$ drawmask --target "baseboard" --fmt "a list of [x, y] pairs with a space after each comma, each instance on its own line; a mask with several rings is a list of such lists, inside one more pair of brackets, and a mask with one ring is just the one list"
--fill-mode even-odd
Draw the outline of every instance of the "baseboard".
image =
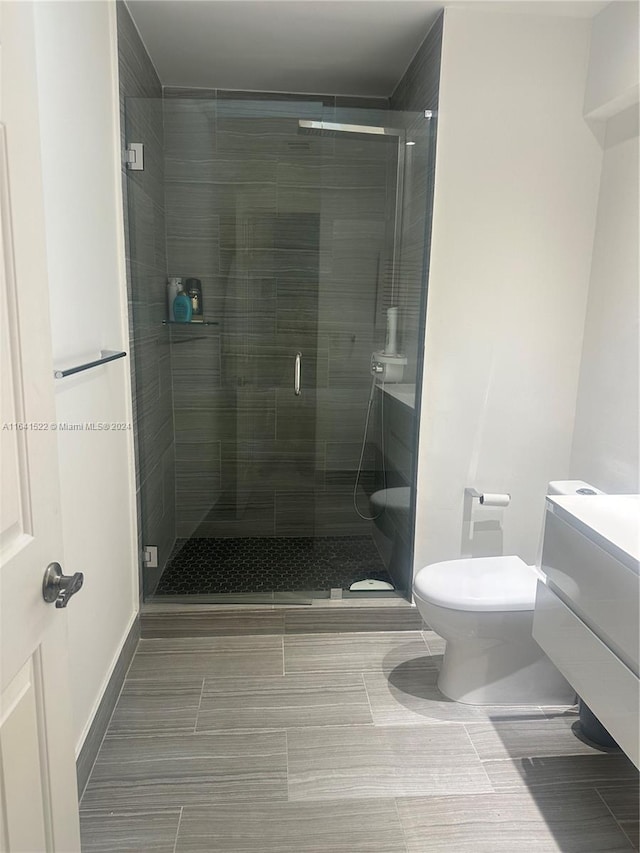
[[136, 650], [140, 636], [140, 619], [138, 615], [134, 621], [124, 643], [119, 656], [81, 749], [76, 761], [78, 795], [79, 801], [82, 796], [95, 761], [106, 732], [128, 670]]

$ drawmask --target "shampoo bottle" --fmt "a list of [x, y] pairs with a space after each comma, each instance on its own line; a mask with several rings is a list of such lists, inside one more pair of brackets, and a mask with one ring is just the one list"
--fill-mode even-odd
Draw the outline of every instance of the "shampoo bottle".
[[190, 323], [192, 318], [192, 302], [188, 295], [182, 289], [175, 298], [173, 305], [174, 316], [177, 323]]
[[183, 287], [183, 278], [174, 276], [168, 278], [167, 287], [167, 318], [169, 322], [175, 322], [175, 317], [173, 309], [175, 298]]

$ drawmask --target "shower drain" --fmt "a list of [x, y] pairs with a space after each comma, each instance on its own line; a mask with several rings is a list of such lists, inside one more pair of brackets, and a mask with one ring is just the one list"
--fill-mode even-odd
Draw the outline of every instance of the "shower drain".
[[369, 578], [354, 582], [350, 585], [349, 590], [352, 591], [379, 590], [394, 590], [394, 585], [383, 580], [369, 579]]

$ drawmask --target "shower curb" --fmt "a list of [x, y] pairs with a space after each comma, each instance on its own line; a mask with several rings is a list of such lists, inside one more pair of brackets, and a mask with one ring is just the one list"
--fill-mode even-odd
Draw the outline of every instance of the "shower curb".
[[423, 629], [424, 625], [416, 607], [404, 602], [393, 606], [289, 607], [265, 606], [261, 608], [236, 607], [232, 605], [208, 607], [204, 605], [147, 605], [143, 607], [140, 616], [142, 638], [202, 637], [263, 634], [278, 635], [308, 633], [332, 633], [390, 631], [415, 631]]

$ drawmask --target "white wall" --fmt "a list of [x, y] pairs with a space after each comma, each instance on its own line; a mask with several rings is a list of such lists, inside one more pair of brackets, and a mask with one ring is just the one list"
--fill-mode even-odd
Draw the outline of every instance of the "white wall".
[[609, 141], [604, 158], [590, 288], [571, 463], [571, 475], [590, 481], [608, 493], [636, 493], [639, 489], [639, 465], [638, 394], [639, 382], [638, 289], [639, 273], [638, 160], [640, 156], [636, 113], [635, 132], [631, 137], [611, 145], [611, 130], [606, 134]]
[[584, 103], [585, 114], [598, 118], [607, 118], [618, 113], [638, 100], [640, 69], [638, 50], [639, 6], [634, 0], [614, 0], [593, 19], [589, 66]]
[[[639, 372], [639, 221], [638, 60], [638, 5], [629, 3], [613, 3], [594, 19], [585, 107], [607, 107], [603, 114], [608, 116], [598, 208], [571, 463], [572, 475], [589, 480], [607, 492], [636, 492], [640, 489]], [[622, 110], [635, 87], [635, 104]]]
[[[582, 118], [589, 45], [590, 21], [448, 8], [445, 13], [421, 427], [420, 433], [415, 567], [461, 555], [464, 487], [512, 494], [512, 505], [504, 511], [475, 510], [476, 520], [494, 519], [503, 528], [486, 536], [481, 550], [520, 554], [525, 560], [535, 560], [547, 481], [568, 476], [602, 150]], [[479, 535], [470, 551], [478, 553]]]
[[[62, 2], [36, 4], [36, 20], [44, 187], [54, 360], [63, 366], [96, 357], [101, 348], [127, 349], [126, 292], [120, 178], [119, 129], [115, 4], [111, 2]], [[58, 431], [63, 527], [66, 572], [84, 571], [85, 587], [68, 607], [72, 695], [76, 747], [79, 751], [137, 608], [137, 573], [132, 432], [92, 431]], [[123, 360], [56, 382], [57, 418], [62, 423], [132, 423], [128, 363]]]

